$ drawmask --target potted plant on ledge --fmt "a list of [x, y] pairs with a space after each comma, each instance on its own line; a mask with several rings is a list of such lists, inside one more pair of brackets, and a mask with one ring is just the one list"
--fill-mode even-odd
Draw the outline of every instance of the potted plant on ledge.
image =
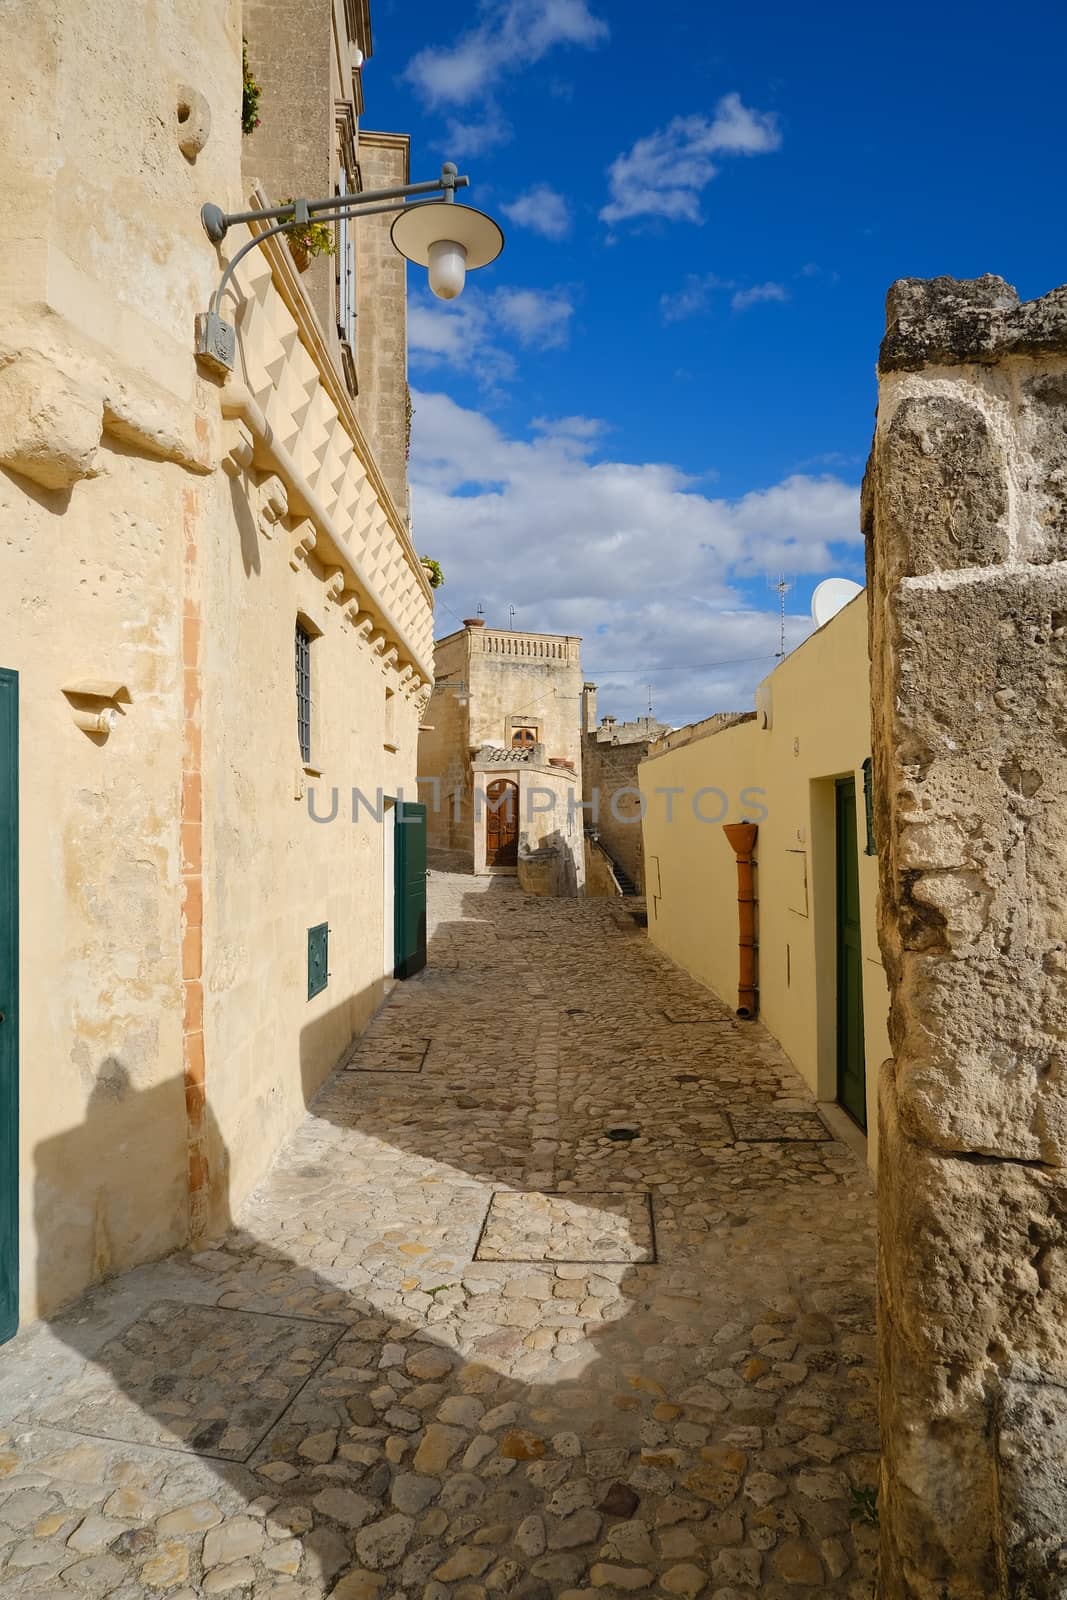
[[[307, 223], [293, 225], [283, 230], [295, 264], [299, 272], [306, 271], [312, 257], [332, 255], [336, 253], [336, 242], [333, 229], [329, 224], [310, 219]], [[294, 197], [288, 196], [279, 203], [283, 206], [291, 205]]]
[[420, 558], [421, 564], [425, 572], [431, 588], [436, 590], [444, 584], [444, 577], [440, 564], [433, 558], [424, 555]]

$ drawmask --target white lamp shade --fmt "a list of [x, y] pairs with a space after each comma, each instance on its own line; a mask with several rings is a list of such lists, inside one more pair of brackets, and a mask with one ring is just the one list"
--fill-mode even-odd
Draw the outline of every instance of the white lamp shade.
[[425, 267], [430, 266], [430, 246], [446, 240], [466, 249], [466, 266], [468, 270], [485, 266], [497, 258], [504, 246], [504, 234], [495, 221], [480, 211], [452, 202], [432, 201], [410, 206], [398, 215], [391, 228], [392, 243], [407, 260]]
[[464, 286], [466, 274], [467, 252], [464, 246], [452, 240], [437, 240], [429, 246], [429, 286], [437, 298], [448, 300], [458, 297]]

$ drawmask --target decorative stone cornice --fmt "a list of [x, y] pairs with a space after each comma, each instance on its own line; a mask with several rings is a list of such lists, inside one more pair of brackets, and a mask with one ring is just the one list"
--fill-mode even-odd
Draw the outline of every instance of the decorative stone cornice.
[[[260, 247], [270, 266], [275, 285], [295, 322], [301, 339], [315, 363], [321, 380], [335, 406], [408, 563], [432, 610], [433, 592], [417, 554], [405, 521], [398, 511], [361, 427], [343, 376], [336, 367], [321, 326], [282, 236], [274, 235]], [[257, 184], [250, 195], [250, 207], [269, 208], [270, 200]], [[378, 143], [391, 137], [405, 141], [407, 137], [360, 133]], [[250, 224], [250, 232], [261, 231]]]

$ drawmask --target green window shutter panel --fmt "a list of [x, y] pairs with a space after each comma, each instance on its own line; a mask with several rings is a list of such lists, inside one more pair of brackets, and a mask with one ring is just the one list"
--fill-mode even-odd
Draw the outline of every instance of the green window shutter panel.
[[866, 835], [864, 854], [874, 857], [877, 853], [874, 831], [873, 794], [873, 758], [867, 757], [862, 764]]
[[308, 929], [308, 996], [309, 1000], [326, 988], [328, 981], [328, 944], [329, 930], [327, 922]]
[[19, 1045], [18, 1040], [18, 798], [18, 675], [0, 668], [0, 1343], [14, 1336], [18, 1322], [18, 1106]]
[[395, 924], [394, 975], [401, 979], [411, 977], [425, 966], [427, 957], [426, 905], [427, 807], [423, 804], [398, 800], [393, 810], [395, 833], [394, 866], [394, 916]]

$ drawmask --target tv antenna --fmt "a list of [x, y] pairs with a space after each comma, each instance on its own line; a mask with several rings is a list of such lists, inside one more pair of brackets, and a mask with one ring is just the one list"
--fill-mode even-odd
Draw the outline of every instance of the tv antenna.
[[509, 626], [512, 631], [514, 630], [514, 621], [516, 609], [513, 604], [509, 606]]
[[793, 580], [788, 580], [782, 572], [776, 580], [768, 579], [770, 586], [779, 594], [779, 648], [775, 655], [780, 658], [786, 654], [785, 642], [786, 630], [786, 596], [794, 585]]
[[476, 608], [476, 615], [483, 618], [485, 613], [484, 603], [479, 601]]

